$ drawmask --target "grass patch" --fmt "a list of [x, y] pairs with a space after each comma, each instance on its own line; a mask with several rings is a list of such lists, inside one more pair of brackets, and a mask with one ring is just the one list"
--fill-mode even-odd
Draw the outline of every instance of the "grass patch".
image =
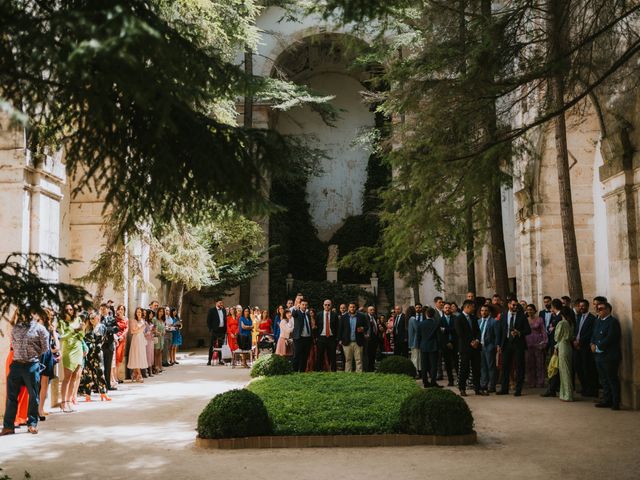
[[407, 397], [419, 390], [415, 380], [403, 375], [380, 375], [373, 373], [345, 373], [315, 372], [263, 378], [251, 383], [247, 388], [262, 399], [273, 422], [275, 435], [326, 435], [396, 433], [400, 431], [400, 406]]

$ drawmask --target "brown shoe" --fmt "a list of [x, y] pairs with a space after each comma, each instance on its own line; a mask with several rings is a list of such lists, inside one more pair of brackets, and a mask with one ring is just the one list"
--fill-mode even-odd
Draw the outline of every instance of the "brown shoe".
[[0, 436], [15, 434], [15, 430], [13, 429], [7, 428], [3, 428], [0, 432]]
[[28, 432], [32, 434], [37, 434], [38, 432], [38, 430], [36, 426], [29, 426], [28, 428]]

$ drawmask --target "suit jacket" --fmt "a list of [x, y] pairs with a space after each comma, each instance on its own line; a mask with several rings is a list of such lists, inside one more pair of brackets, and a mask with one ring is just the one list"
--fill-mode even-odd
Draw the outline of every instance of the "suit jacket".
[[101, 322], [104, 326], [104, 340], [103, 347], [105, 350], [114, 351], [115, 334], [117, 334], [119, 330], [117, 322], [115, 318], [109, 315], [101, 317]]
[[[336, 312], [330, 311], [329, 323], [331, 334], [329, 338], [334, 340], [338, 337], [339, 331], [339, 320], [338, 316]], [[324, 337], [325, 321], [325, 312], [324, 310], [316, 314], [316, 319], [318, 326], [317, 330], [315, 332], [318, 337]]]
[[[500, 338], [500, 334], [501, 322], [498, 322], [494, 317], [488, 317], [487, 322], [485, 329], [484, 336], [484, 343], [483, 350], [488, 351], [495, 351], [498, 344]], [[482, 340], [482, 330], [480, 327], [482, 319], [478, 319], [478, 323], [480, 330], [480, 340]]]
[[608, 359], [617, 360], [621, 360], [621, 330], [619, 321], [614, 317], [610, 315], [605, 320], [597, 319], [595, 323], [591, 341], [597, 347], [596, 354], [604, 356]]
[[407, 332], [408, 326], [406, 316], [404, 313], [402, 313], [396, 317], [394, 323], [394, 332], [395, 342], [402, 342], [407, 340], [408, 330]]
[[579, 344], [581, 349], [587, 349], [590, 347], [591, 339], [593, 334], [594, 328], [597, 318], [592, 313], [587, 313], [581, 329], [580, 328], [580, 317], [576, 315], [576, 322], [574, 326], [574, 338], [578, 339], [578, 333], [580, 333]]
[[[555, 346], [555, 328], [561, 319], [560, 315], [552, 314], [550, 322], [548, 327], [546, 327], [547, 334], [548, 340], [547, 350], [552, 350]], [[553, 325], [554, 330], [549, 329]]]
[[532, 332], [526, 315], [520, 311], [516, 312], [513, 324], [513, 328], [519, 331], [520, 335], [515, 337], [510, 336], [509, 327], [509, 319], [510, 311], [504, 311], [499, 322], [499, 336], [497, 345], [501, 346], [503, 349], [509, 346], [519, 349], [527, 350], [526, 337]]
[[447, 317], [442, 316], [440, 323], [441, 330], [440, 331], [440, 336], [439, 343], [442, 350], [445, 347], [447, 343], [452, 343], [456, 349], [457, 347], [457, 337], [455, 329], [455, 319], [456, 315], [451, 314], [447, 323]]
[[[368, 321], [365, 315], [360, 312], [356, 312], [356, 331], [355, 335], [357, 346], [364, 346], [365, 342], [365, 334], [368, 329]], [[339, 333], [339, 339], [345, 347], [351, 343], [351, 336], [350, 315], [348, 312], [341, 317], [340, 316]], [[357, 328], [362, 327], [363, 331], [358, 333]]]
[[[299, 340], [302, 336], [303, 328], [305, 324], [305, 315], [302, 311], [298, 309], [294, 309], [292, 313], [293, 313], [294, 325], [292, 336], [293, 340]], [[311, 327], [311, 320], [308, 309], [306, 315], [308, 322], [310, 339], [314, 335], [314, 331]]]
[[414, 322], [417, 326], [416, 337], [416, 343], [422, 352], [428, 353], [437, 352], [439, 349], [439, 342], [438, 340], [440, 328], [440, 322], [434, 318], [425, 318], [420, 322]]
[[456, 317], [454, 322], [456, 334], [458, 339], [458, 351], [462, 354], [470, 353], [474, 350], [470, 345], [473, 340], [480, 340], [480, 332], [477, 319], [474, 314], [469, 315], [471, 322], [471, 327], [464, 313], [461, 313]]
[[[408, 325], [408, 348], [419, 348], [420, 346], [419, 342], [417, 339], [417, 333], [419, 326], [422, 322], [418, 322], [417, 317], [410, 317]], [[424, 315], [423, 318], [424, 320]]]
[[222, 314], [223, 318], [223, 325], [224, 326], [220, 327], [220, 318], [216, 306], [209, 309], [207, 317], [207, 326], [210, 333], [226, 334], [227, 328], [227, 315], [225, 309], [221, 309]]
[[366, 314], [366, 318], [368, 323], [368, 327], [367, 334], [369, 338], [369, 342], [376, 343], [379, 341], [379, 333], [377, 320], [374, 315], [373, 318]]

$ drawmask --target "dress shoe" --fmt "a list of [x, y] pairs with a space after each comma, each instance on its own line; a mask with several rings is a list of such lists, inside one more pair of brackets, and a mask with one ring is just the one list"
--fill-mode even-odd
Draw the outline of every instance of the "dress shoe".
[[211, 362], [207, 362], [207, 366], [211, 366], [212, 365]]
[[515, 392], [514, 395], [515, 397], [519, 397], [523, 395], [522, 394], [521, 392]]
[[13, 429], [7, 428], [3, 428], [1, 432], [0, 430], [0, 436], [15, 434], [15, 430]]
[[46, 421], [46, 416], [40, 415], [39, 416], [39, 420], [42, 421]]
[[162, 365], [163, 367], [167, 367], [171, 365], [167, 362], [163, 362]]
[[431, 387], [438, 388], [444, 388], [443, 386], [438, 384], [439, 383], [435, 383], [431, 384]]
[[501, 392], [497, 392], [496, 395], [507, 395], [508, 393], [508, 391], [499, 391]]
[[120, 384], [124, 383], [124, 381], [119, 379], [118, 379], [117, 383]]
[[620, 406], [618, 405], [612, 405], [611, 409], [615, 411], [619, 411], [620, 410]]
[[555, 393], [549, 391], [543, 392], [545, 393], [540, 394], [541, 397], [555, 397]]
[[601, 403], [596, 403], [595, 406], [597, 408], [612, 408], [613, 405], [611, 403], [607, 402], [599, 402]]
[[462, 397], [466, 397], [467, 395], [465, 390], [461, 390], [460, 392], [460, 396]]

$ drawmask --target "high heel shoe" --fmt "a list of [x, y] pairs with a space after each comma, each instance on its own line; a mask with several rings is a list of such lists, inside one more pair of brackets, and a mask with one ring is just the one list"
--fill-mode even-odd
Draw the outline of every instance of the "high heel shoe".
[[85, 395], [85, 402], [91, 402], [92, 400], [91, 401], [91, 396], [89, 395]]
[[111, 401], [112, 399], [106, 394], [100, 394], [100, 397], [101, 401]]
[[73, 411], [69, 406], [69, 402], [61, 402], [60, 407], [62, 412], [65, 413], [69, 413]]

